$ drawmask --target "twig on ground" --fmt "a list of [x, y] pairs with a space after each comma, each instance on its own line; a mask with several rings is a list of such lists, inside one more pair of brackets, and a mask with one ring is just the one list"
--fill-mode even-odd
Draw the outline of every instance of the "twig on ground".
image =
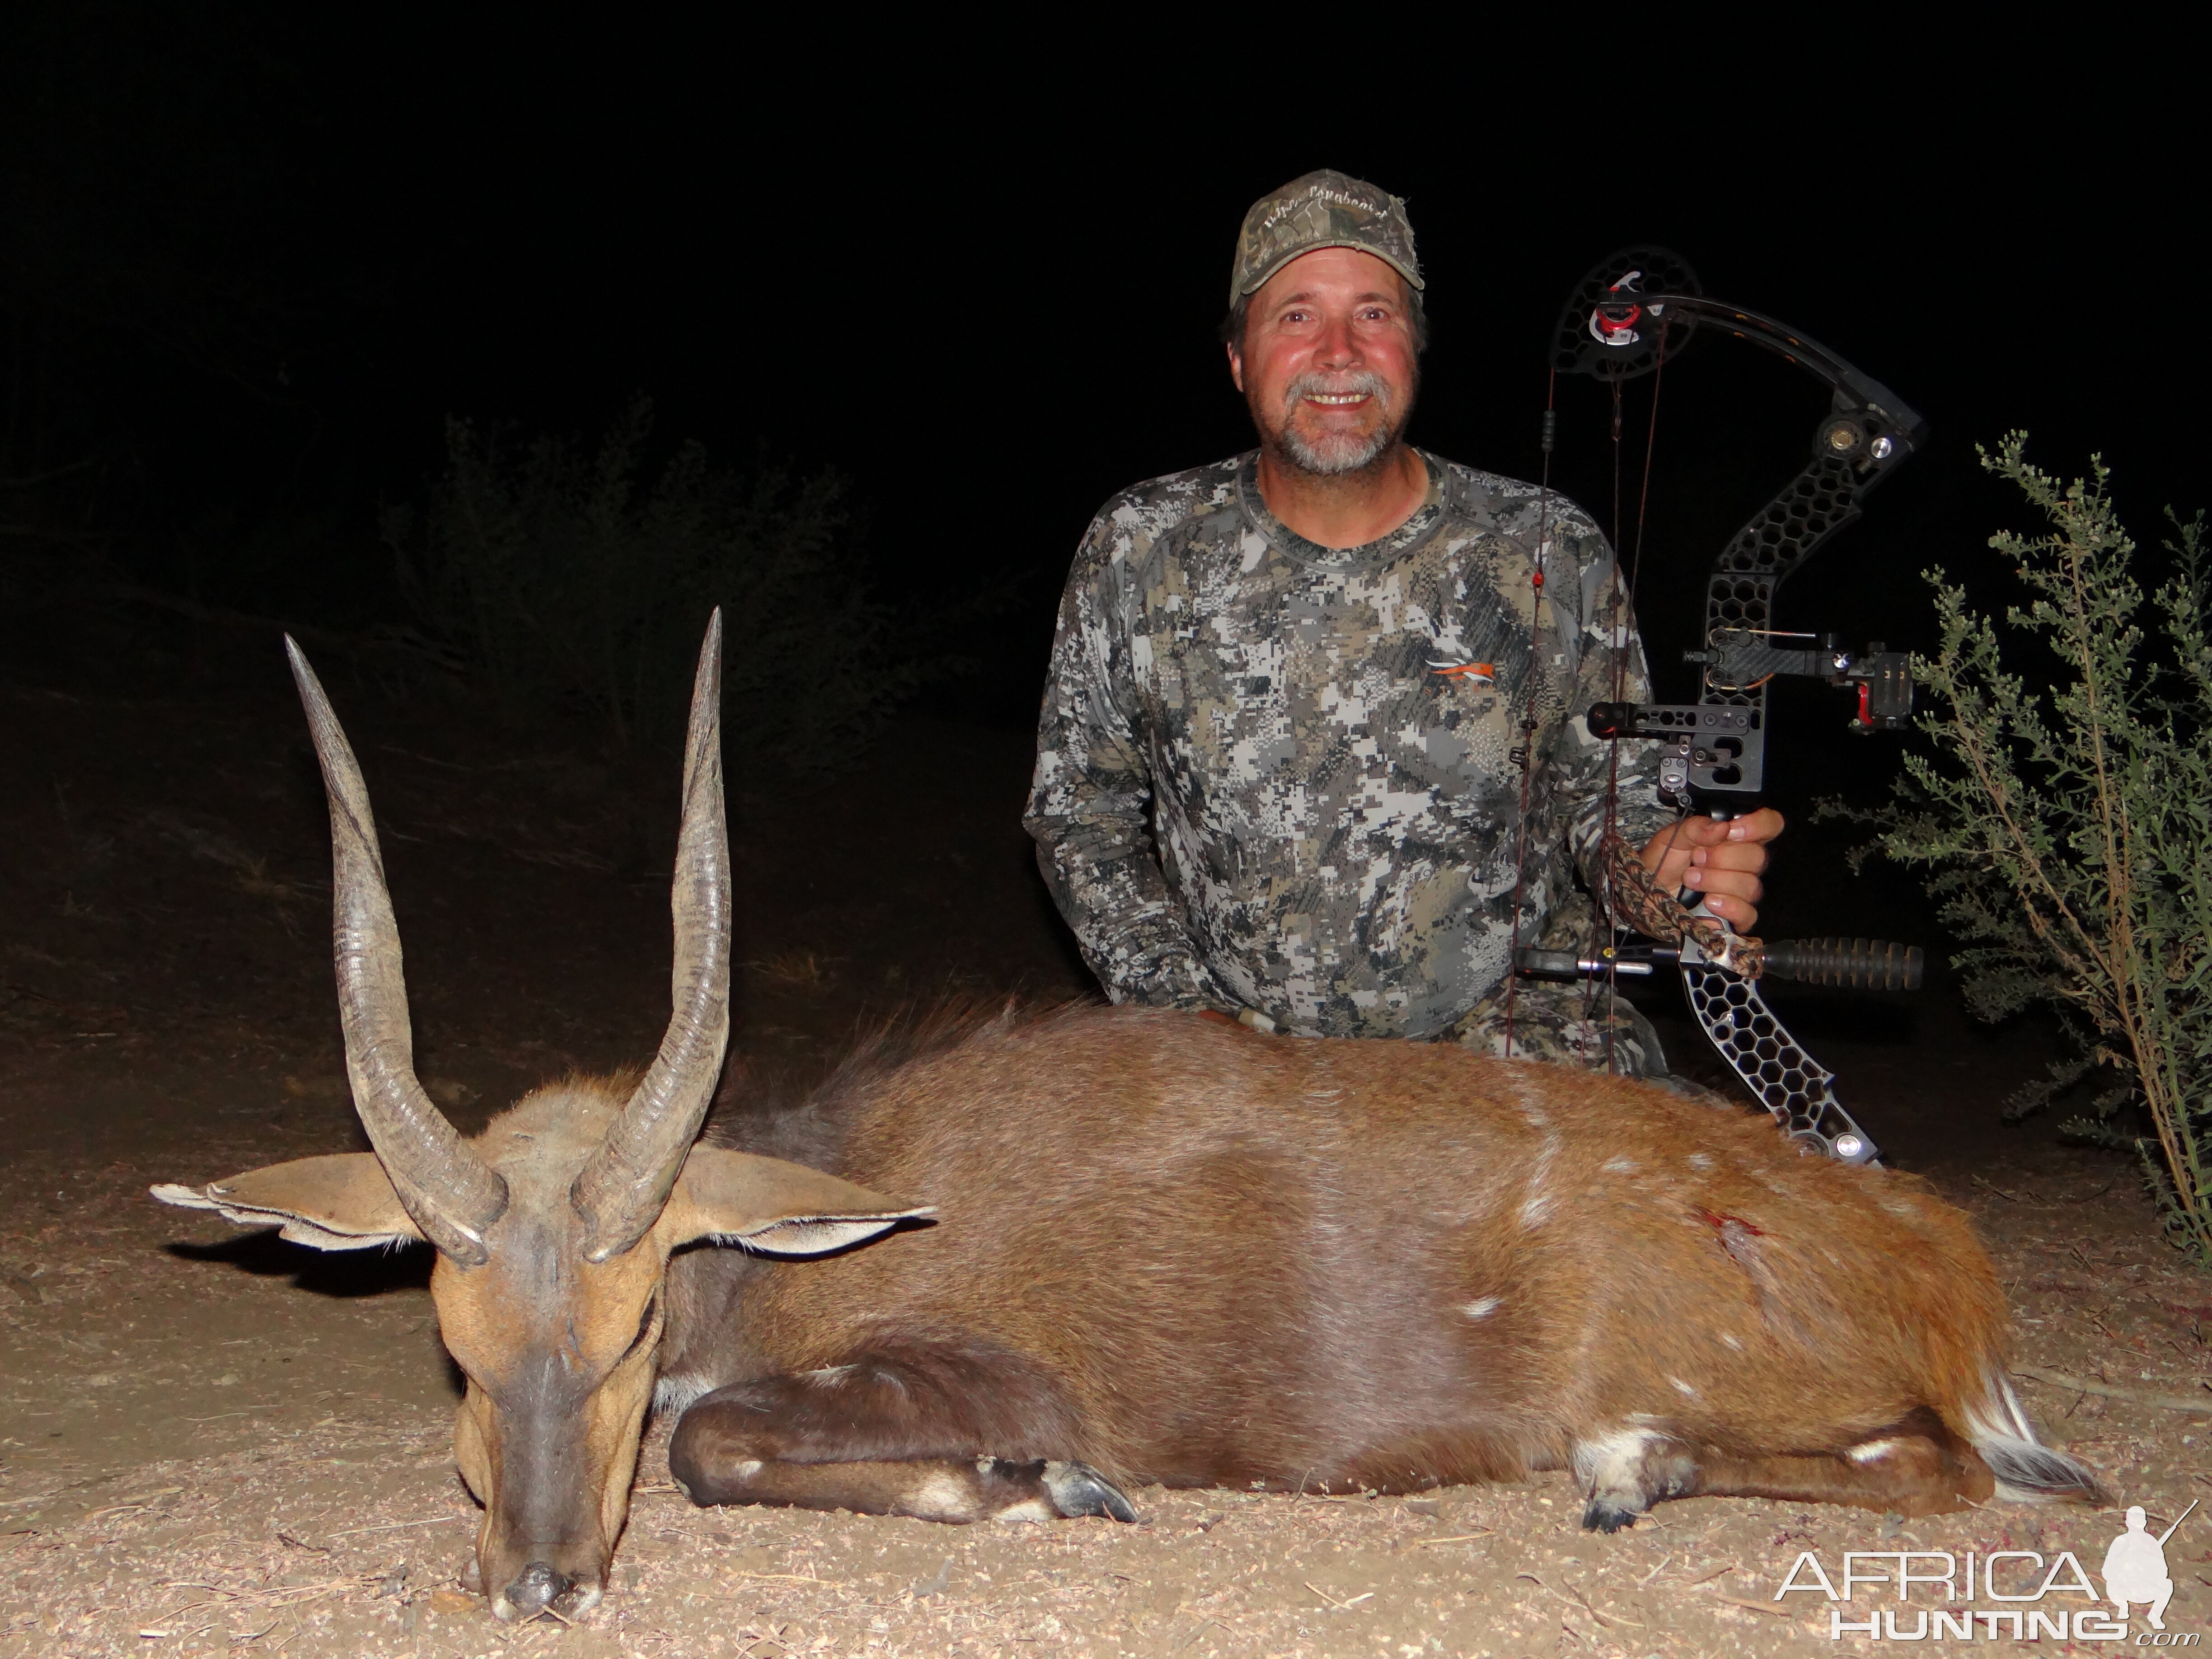
[[2129, 1389], [2040, 1367], [2017, 1365], [2011, 1368], [2014, 1376], [2086, 1395], [2093, 1395], [2162, 1409], [2192, 1413], [2212, 1412], [2212, 1390], [2192, 1398], [2155, 1394]]
[[1760, 1602], [1715, 1591], [1711, 1593], [1713, 1599], [1748, 1610], [1788, 1619], [1794, 1619], [1796, 1615], [1789, 1608]]
[[121, 1499], [112, 1504], [89, 1511], [82, 1518], [87, 1521], [127, 1510], [149, 1508], [154, 1499], [178, 1495], [183, 1491], [183, 1487], [173, 1486], [148, 1492]]
[[1567, 1592], [1595, 1620], [1601, 1625], [1626, 1625], [1639, 1628], [1644, 1627], [1641, 1622], [1617, 1614], [1601, 1613], [1579, 1589], [1571, 1585]]
[[327, 1538], [334, 1539], [355, 1534], [407, 1528], [471, 1518], [466, 1514], [457, 1513], [450, 1515], [413, 1521], [377, 1524], [346, 1528], [326, 1534]]
[[349, 1589], [359, 1588], [378, 1580], [381, 1575], [372, 1573], [349, 1575], [314, 1584], [301, 1586], [280, 1586], [260, 1591], [239, 1591], [194, 1581], [166, 1581], [163, 1587], [201, 1589], [225, 1599], [220, 1603], [206, 1600], [181, 1606], [161, 1616], [172, 1621], [215, 1605], [292, 1608]]
[[825, 1588], [850, 1588], [846, 1581], [825, 1580], [811, 1575], [802, 1574], [746, 1572], [732, 1569], [729, 1576], [757, 1580], [792, 1582]]
[[88, 1478], [70, 1482], [37, 1495], [0, 1500], [0, 1509], [32, 1506], [43, 1504], [73, 1490], [92, 1483], [92, 1478]]

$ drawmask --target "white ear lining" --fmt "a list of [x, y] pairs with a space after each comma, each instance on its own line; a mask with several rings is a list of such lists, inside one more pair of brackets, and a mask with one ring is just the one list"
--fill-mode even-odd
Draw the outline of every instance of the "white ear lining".
[[234, 1224], [244, 1226], [278, 1225], [280, 1238], [325, 1251], [363, 1249], [416, 1242], [412, 1235], [395, 1232], [358, 1234], [335, 1231], [301, 1216], [283, 1211], [245, 1206], [213, 1197], [209, 1192], [174, 1183], [157, 1183], [149, 1188], [150, 1195], [161, 1201], [180, 1207], [215, 1211]]
[[283, 1240], [331, 1252], [392, 1247], [423, 1242], [410, 1234], [391, 1233], [364, 1235], [336, 1233], [298, 1218], [288, 1218], [278, 1232]]
[[219, 1206], [198, 1189], [175, 1183], [156, 1183], [149, 1188], [150, 1195], [160, 1201], [180, 1207], [204, 1209], [217, 1209]]
[[717, 1243], [733, 1245], [756, 1254], [777, 1257], [803, 1257], [823, 1255], [878, 1237], [906, 1220], [933, 1217], [935, 1206], [924, 1206], [907, 1212], [858, 1217], [808, 1216], [782, 1218], [739, 1231], [708, 1235]]

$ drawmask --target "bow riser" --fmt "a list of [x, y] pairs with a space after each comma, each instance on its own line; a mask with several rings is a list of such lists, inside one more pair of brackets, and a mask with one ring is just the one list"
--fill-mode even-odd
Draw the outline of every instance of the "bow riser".
[[[1594, 736], [1661, 740], [1660, 791], [1680, 806], [1729, 818], [1751, 811], [1765, 785], [1768, 682], [1777, 674], [1814, 674], [1859, 691], [1858, 730], [1895, 729], [1911, 707], [1908, 659], [1875, 645], [1856, 654], [1826, 639], [1814, 650], [1784, 646], [1772, 620], [1775, 590], [1828, 540], [1861, 516], [1865, 496], [1925, 441], [1925, 422], [1895, 394], [1809, 337], [1759, 313], [1705, 298], [1686, 262], [1663, 248], [1626, 249], [1587, 275], [1571, 298], [1554, 337], [1553, 369], [1617, 382], [1657, 371], [1700, 333], [1714, 330], [1759, 346], [1810, 372], [1830, 387], [1832, 404], [1814, 433], [1808, 463], [1726, 544], [1707, 577], [1703, 649], [1685, 654], [1704, 668], [1699, 702], [1690, 705], [1597, 704], [1587, 717]], [[1722, 964], [1737, 960], [1727, 926], [1699, 901], [1680, 916], [1679, 967], [1692, 1016], [1723, 1060], [1789, 1133], [1850, 1164], [1875, 1161], [1876, 1147], [1834, 1098], [1832, 1073], [1811, 1057], [1765, 1004], [1753, 979], [1760, 957], [1750, 951], [1745, 975]], [[1584, 973], [1616, 958], [1606, 950], [1573, 969]]]

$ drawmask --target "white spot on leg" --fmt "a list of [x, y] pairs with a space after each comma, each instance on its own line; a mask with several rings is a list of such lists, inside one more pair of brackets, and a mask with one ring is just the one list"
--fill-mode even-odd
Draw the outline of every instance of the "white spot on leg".
[[1594, 1493], [1632, 1494], [1636, 1500], [1630, 1507], [1644, 1508], [1643, 1473], [1646, 1450], [1662, 1437], [1643, 1430], [1618, 1430], [1578, 1442], [1571, 1453], [1574, 1470], [1587, 1491]]
[[905, 1512], [917, 1518], [959, 1522], [976, 1519], [976, 1507], [971, 1488], [958, 1477], [946, 1473], [935, 1473], [925, 1478], [910, 1493]]
[[1693, 1386], [1680, 1377], [1669, 1375], [1669, 1382], [1677, 1390], [1686, 1397], [1695, 1399], [1698, 1395], [1698, 1391]]
[[1034, 1498], [1022, 1501], [998, 1512], [991, 1518], [1002, 1522], [1038, 1522], [1058, 1518], [1057, 1512], [1042, 1499]]
[[1501, 1298], [1494, 1294], [1478, 1298], [1464, 1305], [1462, 1310], [1469, 1320], [1480, 1320], [1488, 1317], [1500, 1305]]
[[1852, 1462], [1864, 1464], [1877, 1462], [1890, 1455], [1898, 1448], [1899, 1443], [1895, 1438], [1884, 1438], [1868, 1442], [1849, 1449], [1846, 1455]]

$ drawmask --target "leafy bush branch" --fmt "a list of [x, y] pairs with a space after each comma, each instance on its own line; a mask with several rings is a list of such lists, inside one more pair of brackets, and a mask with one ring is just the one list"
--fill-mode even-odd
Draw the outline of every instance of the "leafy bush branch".
[[[2088, 478], [2063, 484], [2024, 460], [2025, 434], [2012, 433], [1983, 465], [2016, 485], [2047, 522], [2046, 535], [1998, 534], [1990, 545], [2013, 562], [2031, 602], [2007, 609], [2006, 622], [2056, 659], [2058, 672], [2046, 692], [2006, 667], [1996, 629], [1939, 569], [1929, 573], [1942, 631], [1938, 653], [1913, 665], [1933, 708], [1918, 723], [1934, 753], [1909, 756], [1893, 800], [1874, 812], [1827, 809], [1881, 827], [1875, 846], [1892, 860], [1925, 866], [1942, 922], [1967, 946], [1956, 958], [1972, 1008], [1992, 1021], [2037, 1003], [2057, 1008], [2075, 1053], [2013, 1102], [2021, 1115], [2102, 1067], [2115, 1083], [2096, 1101], [2096, 1115], [2062, 1126], [2071, 1134], [2139, 1152], [2170, 1234], [2203, 1264], [2212, 1265], [2212, 642], [2208, 642], [2203, 520], [2175, 524], [2175, 571], [2152, 595], [2157, 637], [2146, 637], [2133, 543], [2117, 517], [2100, 459]], [[2122, 1108], [2134, 1105], [2149, 1120], [2151, 1135], [2125, 1133]]]
[[680, 727], [700, 634], [715, 604], [726, 611], [725, 725], [732, 749], [799, 766], [835, 765], [937, 666], [902, 648], [889, 609], [872, 599], [854, 564], [852, 506], [846, 482], [829, 470], [802, 477], [769, 463], [745, 471], [710, 465], [702, 447], [688, 442], [653, 476], [645, 465], [652, 405], [639, 398], [594, 448], [554, 436], [520, 441], [510, 432], [449, 420], [447, 467], [423, 512], [388, 508], [382, 526], [406, 595], [425, 625], [453, 644], [512, 714], [571, 706], [588, 712], [616, 749], [661, 740]]

